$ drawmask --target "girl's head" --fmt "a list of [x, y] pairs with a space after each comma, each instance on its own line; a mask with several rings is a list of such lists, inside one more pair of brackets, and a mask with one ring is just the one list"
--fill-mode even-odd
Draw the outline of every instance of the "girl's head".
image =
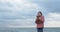
[[42, 12], [39, 11], [38, 14], [38, 16], [42, 16]]

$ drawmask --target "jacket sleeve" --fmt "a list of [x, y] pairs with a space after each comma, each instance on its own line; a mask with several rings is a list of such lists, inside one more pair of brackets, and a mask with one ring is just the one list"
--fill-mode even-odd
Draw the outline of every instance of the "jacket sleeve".
[[43, 22], [44, 22], [44, 16], [41, 17], [43, 18], [39, 19]]
[[42, 16], [41, 19], [40, 18], [38, 22], [38, 20], [37, 16], [35, 22], [36, 24], [40, 21], [40, 23], [44, 23], [44, 16]]

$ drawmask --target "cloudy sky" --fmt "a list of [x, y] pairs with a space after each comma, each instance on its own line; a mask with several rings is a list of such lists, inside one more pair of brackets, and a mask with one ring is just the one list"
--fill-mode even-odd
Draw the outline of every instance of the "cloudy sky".
[[35, 20], [37, 12], [40, 11], [42, 12], [45, 18], [45, 22], [44, 26], [47, 27], [60, 27], [60, 1], [58, 0], [0, 0], [0, 27], [36, 27]]

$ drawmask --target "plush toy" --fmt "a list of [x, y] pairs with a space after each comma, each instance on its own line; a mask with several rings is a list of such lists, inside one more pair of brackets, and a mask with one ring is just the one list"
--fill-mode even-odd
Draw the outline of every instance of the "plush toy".
[[37, 24], [41, 24], [42, 22], [40, 16], [37, 16], [37, 18], [35, 22]]

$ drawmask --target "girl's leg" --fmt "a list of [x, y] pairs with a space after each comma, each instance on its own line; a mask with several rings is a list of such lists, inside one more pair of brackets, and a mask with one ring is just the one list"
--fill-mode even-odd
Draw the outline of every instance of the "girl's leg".
[[43, 32], [43, 28], [37, 28], [37, 32]]

